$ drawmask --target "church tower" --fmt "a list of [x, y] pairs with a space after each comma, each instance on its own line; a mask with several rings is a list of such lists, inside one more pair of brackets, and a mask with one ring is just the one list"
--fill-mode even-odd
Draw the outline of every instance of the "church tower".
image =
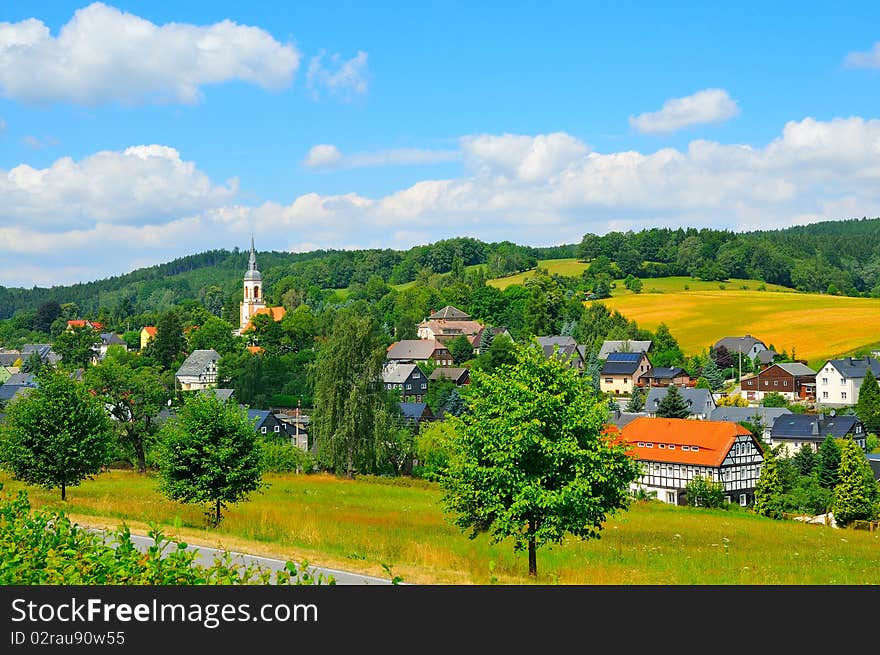
[[266, 307], [263, 296], [261, 273], [257, 270], [253, 235], [252, 240], [248, 269], [245, 275], [243, 285], [243, 299], [240, 305], [240, 330], [242, 330], [247, 326], [250, 319], [257, 311]]

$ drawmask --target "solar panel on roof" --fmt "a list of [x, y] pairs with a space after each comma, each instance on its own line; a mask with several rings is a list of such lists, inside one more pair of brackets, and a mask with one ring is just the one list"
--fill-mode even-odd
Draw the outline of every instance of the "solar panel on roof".
[[630, 352], [615, 352], [613, 353], [609, 353], [608, 357], [606, 361], [614, 361], [635, 362], [641, 360], [642, 353]]

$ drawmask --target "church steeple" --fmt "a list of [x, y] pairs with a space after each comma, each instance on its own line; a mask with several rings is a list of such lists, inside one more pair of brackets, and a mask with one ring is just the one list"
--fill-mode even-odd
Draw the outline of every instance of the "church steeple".
[[249, 263], [249, 267], [248, 267], [250, 271], [257, 271], [256, 264], [256, 257], [255, 253], [254, 238], [252, 234], [252, 240], [250, 254]]
[[253, 235], [252, 234], [251, 246], [248, 267], [244, 277], [243, 290], [243, 297], [240, 307], [240, 330], [244, 329], [253, 315], [266, 307], [263, 297], [262, 290], [262, 282], [261, 275], [256, 265], [256, 255]]

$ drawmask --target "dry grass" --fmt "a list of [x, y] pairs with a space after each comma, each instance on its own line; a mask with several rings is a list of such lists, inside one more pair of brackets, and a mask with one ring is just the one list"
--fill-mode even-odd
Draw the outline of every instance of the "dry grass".
[[[376, 479], [348, 481], [324, 475], [267, 475], [268, 489], [229, 509], [219, 529], [205, 530], [201, 510], [169, 501], [158, 495], [156, 478], [112, 470], [69, 490], [68, 502], [61, 504], [57, 493], [28, 488], [33, 504], [65, 508], [79, 523], [110, 528], [124, 521], [135, 531], [145, 532], [150, 523], [162, 524], [166, 533], [194, 544], [259, 554], [384, 577], [383, 562], [410, 584], [529, 584], [526, 554], [514, 552], [510, 540], [494, 545], [485, 534], [473, 540], [462, 534], [442, 511], [440, 490], [430, 483], [407, 486]], [[541, 548], [538, 554], [539, 584], [880, 584], [880, 569], [876, 565], [880, 534], [840, 530], [791, 522], [775, 522], [738, 510], [729, 511], [680, 508], [655, 502], [638, 504], [606, 521], [601, 539], [585, 542], [571, 538], [559, 546]], [[0, 479], [10, 491], [23, 486], [0, 472]]]
[[654, 294], [627, 294], [600, 301], [638, 323], [640, 327], [653, 330], [662, 322], [666, 323], [686, 354], [699, 353], [723, 337], [751, 334], [780, 351], [784, 350], [808, 361], [815, 367], [832, 357], [844, 355], [880, 340], [880, 299], [766, 291], [720, 290]]

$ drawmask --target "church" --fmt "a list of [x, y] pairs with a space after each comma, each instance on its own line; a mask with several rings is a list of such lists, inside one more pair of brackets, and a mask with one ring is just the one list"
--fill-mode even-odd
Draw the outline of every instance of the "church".
[[280, 321], [286, 314], [286, 310], [282, 307], [269, 307], [265, 304], [261, 273], [257, 268], [254, 241], [252, 237], [248, 269], [245, 274], [243, 284], [243, 296], [240, 306], [240, 326], [236, 333], [240, 335], [248, 331], [251, 327], [251, 320], [255, 315], [266, 314], [270, 316], [276, 321]]

